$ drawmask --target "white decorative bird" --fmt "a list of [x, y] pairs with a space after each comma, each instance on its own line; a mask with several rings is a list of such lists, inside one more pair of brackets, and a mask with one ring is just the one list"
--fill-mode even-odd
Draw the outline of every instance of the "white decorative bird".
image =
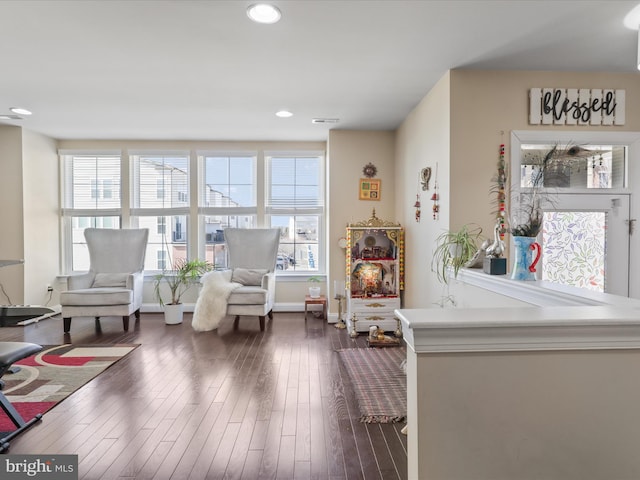
[[494, 228], [494, 241], [486, 250], [486, 256], [488, 257], [499, 258], [503, 254], [505, 250], [505, 246], [504, 242], [500, 237], [501, 224], [497, 223]]

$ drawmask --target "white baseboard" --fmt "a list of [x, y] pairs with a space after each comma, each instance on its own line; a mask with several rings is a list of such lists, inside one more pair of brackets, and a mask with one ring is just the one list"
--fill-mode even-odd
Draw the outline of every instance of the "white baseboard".
[[[273, 308], [273, 312], [304, 312], [304, 303], [276, 303]], [[151, 304], [146, 303], [142, 305], [141, 310], [142, 313], [162, 313], [163, 311], [161, 306], [155, 303]], [[184, 303], [184, 312], [191, 313], [194, 311], [195, 303]], [[327, 321], [329, 323], [337, 323], [337, 313], [329, 313]], [[314, 311], [323, 309], [321, 305], [308, 305], [308, 311]]]

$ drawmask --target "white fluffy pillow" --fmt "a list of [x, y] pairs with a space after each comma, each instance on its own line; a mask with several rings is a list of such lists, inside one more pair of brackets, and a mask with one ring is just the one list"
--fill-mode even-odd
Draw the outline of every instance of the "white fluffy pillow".
[[261, 286], [263, 276], [269, 271], [265, 269], [254, 269], [234, 268], [233, 273], [231, 281], [239, 283], [246, 286]]
[[97, 273], [94, 279], [92, 286], [93, 288], [120, 287], [126, 287], [126, 282], [129, 275], [128, 273]]

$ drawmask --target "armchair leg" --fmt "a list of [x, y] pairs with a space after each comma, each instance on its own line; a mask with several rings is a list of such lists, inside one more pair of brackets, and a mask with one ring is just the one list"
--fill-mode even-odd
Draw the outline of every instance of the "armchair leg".
[[265, 316], [259, 316], [260, 329], [263, 333], [265, 329]]
[[135, 311], [134, 314], [136, 320], [140, 320], [140, 309], [139, 309]]
[[239, 317], [240, 319], [239, 315], [237, 315], [234, 320], [234, 329], [237, 329], [239, 324]]
[[128, 331], [129, 327], [129, 324], [130, 316], [126, 315], [128, 316], [123, 316], [123, 327], [125, 331]]
[[71, 318], [63, 318], [63, 322], [64, 326], [63, 331], [64, 329], [64, 333], [69, 333], [71, 324]]
[[268, 313], [268, 316], [271, 321], [273, 318], [273, 312], [271, 309]]

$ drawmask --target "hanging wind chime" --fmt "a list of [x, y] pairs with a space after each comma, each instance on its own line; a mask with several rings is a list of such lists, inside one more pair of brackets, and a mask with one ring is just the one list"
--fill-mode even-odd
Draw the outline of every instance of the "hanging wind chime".
[[503, 240], [506, 232], [505, 222], [506, 200], [506, 195], [505, 191], [506, 181], [505, 158], [505, 145], [501, 143], [500, 147], [496, 181], [497, 185], [497, 202], [498, 206], [497, 215], [497, 222], [499, 225], [499, 235], [501, 240]]
[[433, 213], [433, 219], [436, 220], [439, 218], [439, 213], [440, 209], [439, 202], [439, 195], [438, 172], [438, 165], [436, 162], [436, 167], [434, 185], [434, 191], [431, 197], [431, 201], [433, 201], [432, 211]]

